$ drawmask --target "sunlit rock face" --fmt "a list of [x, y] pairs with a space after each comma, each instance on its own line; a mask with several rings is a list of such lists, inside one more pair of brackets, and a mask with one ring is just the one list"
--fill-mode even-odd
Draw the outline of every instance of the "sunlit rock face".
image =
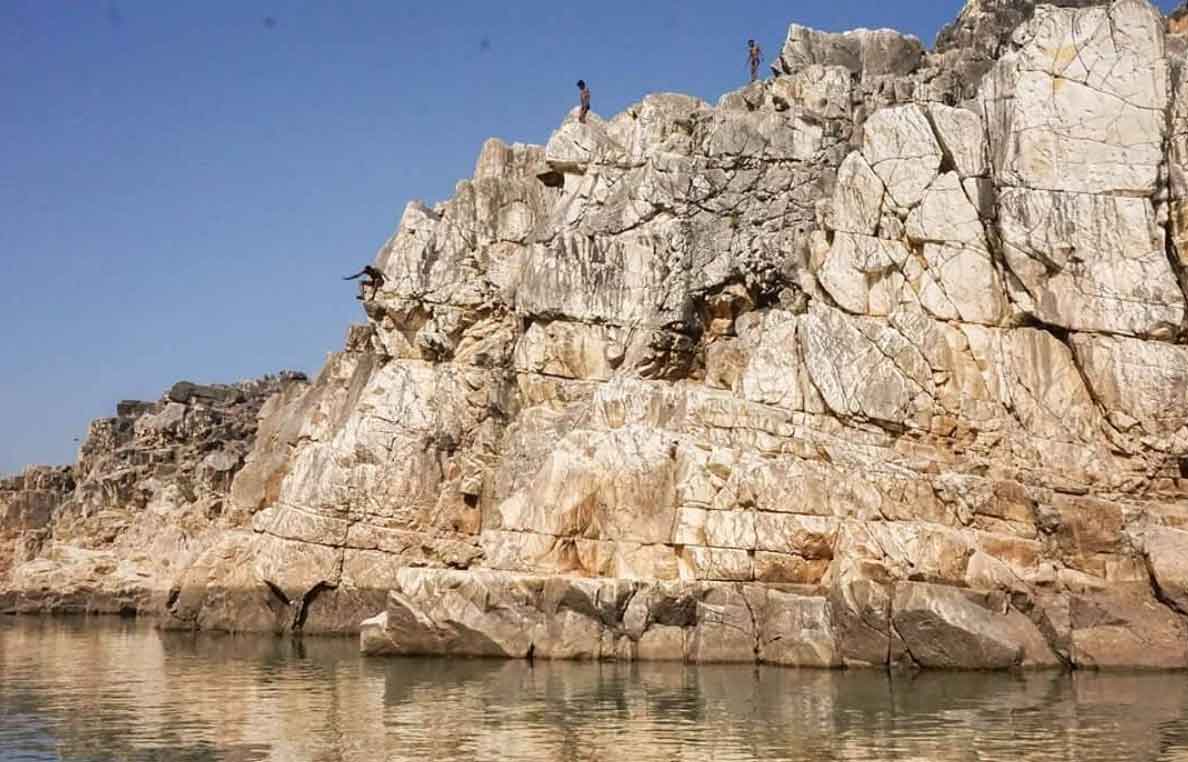
[[[413, 202], [376, 260], [388, 281], [315, 380], [272, 399], [226, 497], [228, 528], [173, 566], [156, 610], [171, 627], [359, 632], [367, 652], [941, 668], [1188, 667], [1188, 359], [1185, 308], [1188, 101], [1180, 27], [1143, 0], [1034, 4], [1017, 0], [972, 0], [929, 52], [917, 40], [886, 30], [828, 34], [793, 25], [769, 79], [723, 96], [716, 105], [678, 94], [653, 94], [612, 119], [568, 117], [544, 148], [489, 141], [452, 199], [432, 207]], [[45, 559], [35, 553], [10, 568], [14, 579]]]

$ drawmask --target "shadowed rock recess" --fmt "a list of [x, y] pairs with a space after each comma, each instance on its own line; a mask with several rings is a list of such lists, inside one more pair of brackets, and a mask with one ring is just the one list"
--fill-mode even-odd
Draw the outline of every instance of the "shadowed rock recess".
[[1021, 0], [972, 0], [929, 53], [916, 39], [885, 30], [829, 34], [792, 25], [771, 79], [723, 96], [716, 106], [679, 94], [652, 95], [611, 120], [568, 118], [545, 147], [488, 142], [453, 198], [432, 208], [414, 202], [376, 259], [388, 282], [313, 383], [289, 382], [226, 449], [184, 422], [218, 408], [178, 401], [97, 424], [75, 469], [33, 470], [0, 486], [0, 589], [8, 609], [125, 609], [157, 614], [166, 627], [356, 634], [368, 653], [949, 668], [1188, 668], [1188, 88], [1183, 13], [1167, 18], [1144, 0], [1037, 5]]

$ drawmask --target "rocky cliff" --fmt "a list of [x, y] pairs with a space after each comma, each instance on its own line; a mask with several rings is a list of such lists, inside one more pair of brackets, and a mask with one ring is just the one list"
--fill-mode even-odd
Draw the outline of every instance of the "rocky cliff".
[[178, 382], [156, 402], [128, 400], [118, 404], [115, 416], [93, 421], [74, 466], [31, 468], [17, 477], [0, 480], [0, 611], [131, 614], [160, 610], [166, 605], [175, 576], [230, 528], [243, 525], [251, 518], [236, 511], [230, 498], [233, 481], [255, 439], [258, 417], [304, 388], [304, 375], [289, 372], [231, 386]]
[[[209, 524], [208, 539], [153, 574], [151, 609], [169, 626], [343, 632], [361, 631], [367, 652], [941, 667], [1188, 667], [1188, 84], [1182, 23], [1141, 0], [1036, 5], [1024, 0], [972, 0], [931, 50], [890, 30], [828, 34], [793, 25], [769, 79], [707, 103], [684, 95], [654, 94], [612, 119], [567, 120], [544, 147], [489, 142], [452, 199], [431, 208], [414, 202], [376, 260], [388, 281], [312, 385], [292, 385], [264, 407], [252, 450], [219, 501], [229, 518]], [[17, 533], [19, 550], [5, 583], [9, 597], [39, 606], [54, 585], [42, 570], [80, 564]], [[55, 537], [75, 536], [70, 512], [47, 508], [78, 474], [35, 471], [6, 527], [49, 522]], [[121, 548], [162, 558], [117, 525]], [[120, 505], [140, 516], [152, 505]]]

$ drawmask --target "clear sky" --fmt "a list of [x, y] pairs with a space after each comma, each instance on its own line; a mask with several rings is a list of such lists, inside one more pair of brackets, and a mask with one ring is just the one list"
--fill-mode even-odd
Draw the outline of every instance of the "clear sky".
[[746, 75], [745, 40], [756, 37], [770, 61], [778, 52], [790, 21], [830, 30], [888, 26], [916, 34], [930, 45], [941, 25], [956, 16], [963, 0], [865, 0], [724, 2], [720, 0], [557, 2], [299, 0], [0, 0], [0, 474], [31, 464], [71, 462], [90, 419], [111, 414], [120, 398], [156, 399], [173, 381], [229, 382], [287, 368], [315, 373], [361, 314], [351, 285], [339, 279], [371, 261], [410, 199], [434, 202], [449, 196], [456, 181], [469, 175], [485, 138], [543, 143], [574, 103], [577, 78], [590, 82], [595, 111], [609, 116], [651, 91], [680, 91], [712, 100], [743, 83]]

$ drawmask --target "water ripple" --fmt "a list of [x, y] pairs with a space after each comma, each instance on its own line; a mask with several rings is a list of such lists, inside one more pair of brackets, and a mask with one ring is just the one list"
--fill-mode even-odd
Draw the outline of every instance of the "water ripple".
[[1181, 675], [931, 674], [892, 677], [880, 672], [825, 672], [678, 665], [534, 664], [520, 662], [362, 659], [351, 640], [307, 640], [167, 634], [133, 622], [0, 619], [0, 762], [92, 761], [379, 762], [446, 760], [718, 760], [1022, 760], [1095, 762], [1099, 760], [1188, 760], [1188, 679]]

